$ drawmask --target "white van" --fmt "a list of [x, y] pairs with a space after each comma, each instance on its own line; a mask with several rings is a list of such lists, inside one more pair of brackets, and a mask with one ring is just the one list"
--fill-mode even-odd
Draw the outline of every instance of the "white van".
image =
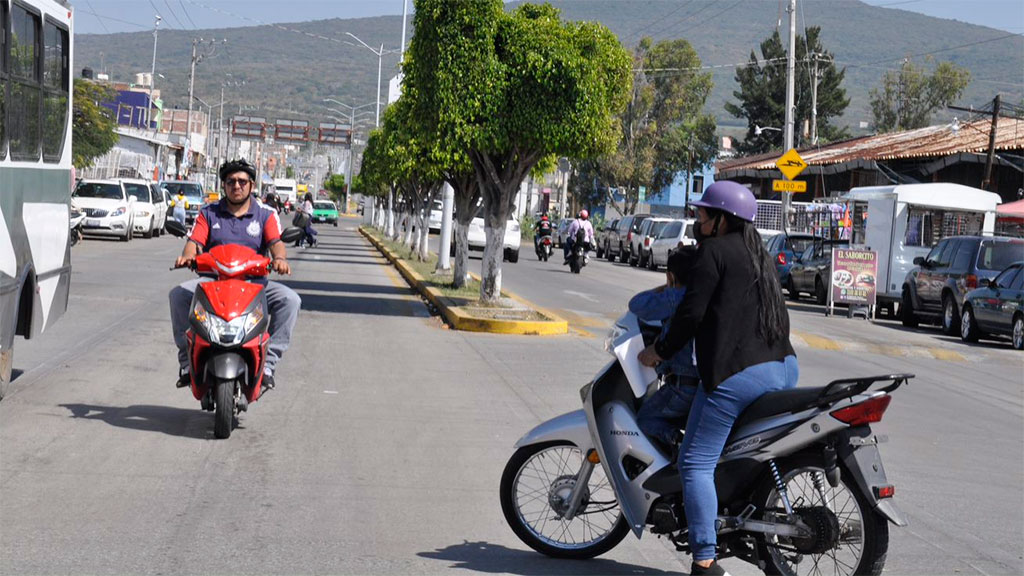
[[945, 183], [913, 184], [854, 188], [839, 198], [847, 204], [853, 220], [851, 246], [862, 247], [877, 252], [878, 272], [876, 280], [878, 304], [892, 304], [900, 301], [902, 286], [908, 272], [915, 267], [914, 258], [926, 256], [933, 245], [946, 236], [969, 235], [993, 235], [997, 207], [1001, 200], [998, 194], [962, 185]]
[[285, 203], [293, 209], [295, 208], [297, 189], [297, 183], [295, 179], [289, 179], [275, 178], [274, 183], [275, 191], [281, 203]]

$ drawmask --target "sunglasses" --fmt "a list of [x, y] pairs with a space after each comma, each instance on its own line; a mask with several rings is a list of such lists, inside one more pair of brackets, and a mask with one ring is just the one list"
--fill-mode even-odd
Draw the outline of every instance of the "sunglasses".
[[225, 188], [236, 185], [240, 187], [244, 187], [250, 184], [252, 181], [249, 179], [234, 178], [232, 179], [228, 179], [224, 181]]

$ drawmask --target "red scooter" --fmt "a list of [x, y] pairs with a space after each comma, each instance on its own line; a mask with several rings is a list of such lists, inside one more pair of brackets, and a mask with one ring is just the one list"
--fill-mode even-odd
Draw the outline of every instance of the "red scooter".
[[[247, 280], [269, 275], [271, 260], [242, 245], [221, 245], [196, 256], [193, 270], [200, 274], [217, 274], [217, 280], [199, 284], [190, 307], [190, 325], [186, 332], [190, 367], [192, 393], [204, 410], [215, 412], [214, 435], [221, 439], [229, 438], [239, 413], [247, 411], [249, 404], [258, 400], [262, 392], [263, 371], [269, 339], [269, 312], [264, 286]], [[185, 236], [185, 227], [175, 221], [168, 221], [167, 230], [175, 236]], [[290, 227], [282, 235], [282, 240], [294, 242], [303, 231]]]

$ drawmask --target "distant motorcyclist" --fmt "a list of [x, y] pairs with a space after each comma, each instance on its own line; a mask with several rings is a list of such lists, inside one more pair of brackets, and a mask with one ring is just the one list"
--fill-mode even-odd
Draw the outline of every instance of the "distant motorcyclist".
[[552, 232], [552, 227], [547, 215], [542, 215], [535, 225], [535, 233], [534, 238], [535, 250], [538, 248], [541, 238], [545, 236], [551, 236]]
[[[218, 171], [225, 194], [219, 201], [202, 207], [182, 252], [175, 262], [176, 267], [192, 266], [198, 253], [222, 244], [236, 244], [248, 247], [261, 254], [269, 254], [272, 259], [271, 268], [281, 274], [290, 274], [285, 245], [281, 240], [281, 225], [276, 212], [263, 204], [252, 200], [251, 190], [256, 174], [255, 168], [245, 160], [226, 161]], [[263, 382], [267, 388], [274, 388], [274, 371], [279, 360], [290, 344], [291, 333], [298, 315], [301, 299], [291, 288], [270, 280], [265, 287], [270, 314], [269, 339]], [[195, 291], [200, 283], [213, 278], [197, 278], [185, 282], [172, 289], [169, 295], [173, 337], [177, 347], [180, 370], [177, 388], [186, 387], [190, 384], [188, 351], [185, 333], [189, 323], [190, 309]]]
[[582, 230], [584, 234], [583, 238], [585, 243], [590, 246], [594, 246], [594, 231], [589, 219], [589, 213], [585, 208], [578, 213], [578, 217], [569, 225], [566, 235], [566, 240], [564, 243], [564, 256], [565, 260], [563, 265], [569, 264], [569, 256], [576, 241], [577, 232]]

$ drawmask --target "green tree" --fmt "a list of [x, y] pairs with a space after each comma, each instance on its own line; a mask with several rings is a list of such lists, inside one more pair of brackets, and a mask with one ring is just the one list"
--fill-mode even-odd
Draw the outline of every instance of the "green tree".
[[330, 198], [340, 205], [344, 202], [345, 194], [345, 176], [341, 174], [328, 174], [323, 183], [323, 187], [330, 192]]
[[95, 159], [109, 151], [120, 139], [115, 131], [116, 123], [112, 113], [100, 104], [114, 100], [116, 94], [108, 87], [83, 79], [74, 79], [74, 88], [72, 138], [73, 136], [72, 163], [76, 168], [83, 169], [91, 166]]
[[286, 166], [285, 171], [285, 178], [291, 179], [295, 178], [295, 172], [294, 167], [289, 165], [290, 166]]
[[[700, 73], [701, 61], [692, 46], [684, 39], [665, 41], [652, 46], [650, 38], [643, 38], [633, 53], [634, 72], [631, 97], [621, 117], [621, 135], [614, 153], [600, 157], [596, 165], [598, 175], [608, 191], [607, 199], [621, 213], [632, 214], [639, 199], [640, 186], [653, 191], [660, 190], [671, 184], [677, 173], [709, 163], [717, 151], [715, 134], [716, 122], [712, 115], [704, 113], [704, 105], [713, 85], [711, 73]], [[624, 199], [620, 205], [610, 191], [613, 186]]]
[[[725, 110], [734, 117], [746, 119], [748, 127], [744, 141], [736, 147], [741, 153], [757, 154], [780, 149], [783, 144], [783, 132], [772, 130], [756, 134], [756, 126], [784, 129], [785, 120], [786, 86], [786, 49], [778, 31], [760, 44], [761, 59], [751, 50], [749, 65], [737, 69], [735, 78], [741, 89], [732, 93], [739, 103], [726, 102]], [[836, 127], [831, 121], [842, 115], [850, 101], [842, 85], [846, 69], [836, 69], [832, 53], [824, 49], [820, 41], [820, 26], [805, 29], [806, 37], [796, 37], [795, 104], [794, 146], [801, 146], [800, 127], [811, 120], [814, 71], [817, 70], [817, 133], [819, 141], [828, 142], [848, 137], [848, 127]]]
[[414, 105], [413, 119], [439, 146], [432, 152], [448, 165], [457, 154], [466, 154], [482, 195], [486, 243], [482, 267], [481, 300], [494, 301], [500, 296], [502, 247], [505, 227], [516, 191], [525, 176], [542, 160], [553, 155], [586, 158], [612, 149], [618, 133], [616, 116], [626, 103], [630, 81], [628, 55], [608, 28], [596, 23], [563, 23], [556, 8], [526, 4], [506, 14], [502, 0], [416, 0], [415, 33], [408, 57], [416, 64], [407, 68], [404, 89]]
[[950, 62], [940, 62], [930, 75], [925, 68], [916, 66], [907, 59], [903, 63], [899, 71], [887, 71], [882, 80], [881, 86], [870, 91], [870, 101], [875, 129], [880, 133], [913, 129], [929, 126], [932, 111], [953, 103], [960, 97], [970, 80], [970, 72]]

